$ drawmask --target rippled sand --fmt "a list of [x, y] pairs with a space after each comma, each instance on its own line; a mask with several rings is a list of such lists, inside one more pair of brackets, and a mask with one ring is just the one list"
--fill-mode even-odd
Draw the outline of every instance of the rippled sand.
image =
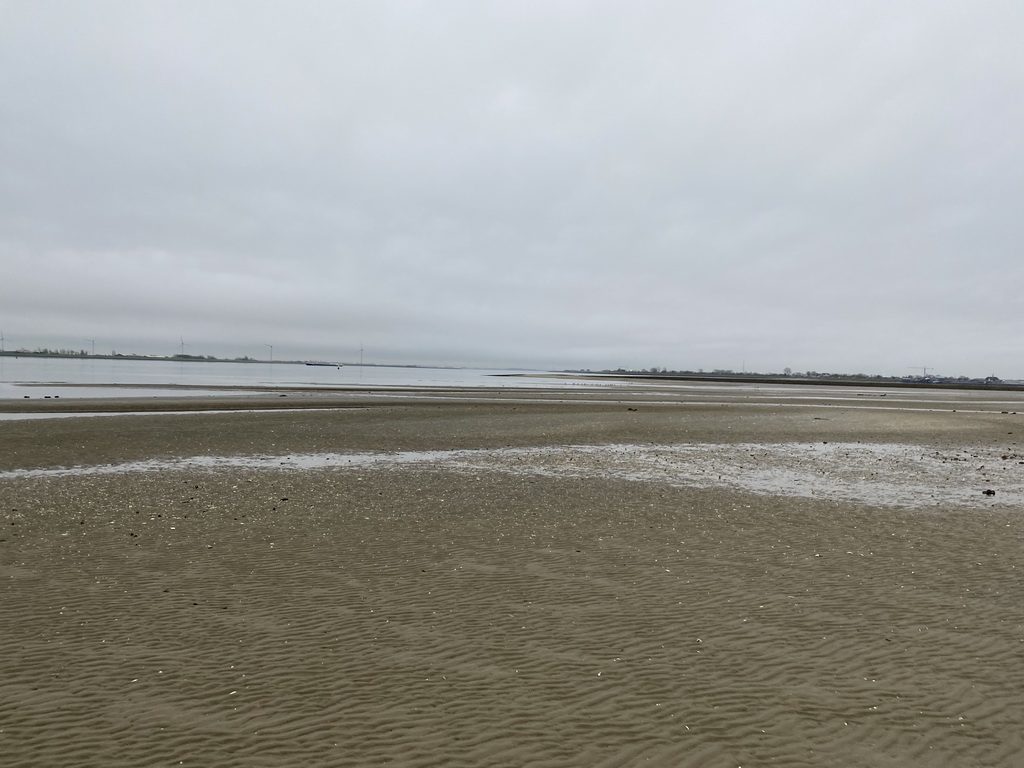
[[610, 406], [410, 403], [351, 412], [142, 417], [7, 424], [0, 447], [0, 749], [5, 765], [436, 766], [1017, 765], [1024, 750], [1024, 559], [1016, 414], [883, 414], [765, 408], [678, 410]]

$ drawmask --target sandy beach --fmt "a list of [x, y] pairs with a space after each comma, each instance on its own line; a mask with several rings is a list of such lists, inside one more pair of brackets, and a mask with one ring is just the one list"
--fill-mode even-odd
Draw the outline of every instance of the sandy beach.
[[[1024, 419], [1011, 398], [945, 394], [883, 408], [877, 393], [780, 399], [770, 393], [704, 400], [649, 391], [557, 394], [538, 392], [360, 393], [62, 404], [63, 410], [122, 411], [119, 415], [0, 422], [0, 751], [7, 766], [1018, 766], [1024, 759]], [[9, 411], [57, 407], [11, 403]]]

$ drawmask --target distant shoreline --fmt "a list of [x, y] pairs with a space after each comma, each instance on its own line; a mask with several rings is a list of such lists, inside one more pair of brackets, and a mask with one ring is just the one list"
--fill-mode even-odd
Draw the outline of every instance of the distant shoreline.
[[597, 375], [628, 380], [697, 381], [727, 383], [745, 383], [834, 386], [856, 386], [860, 387], [960, 389], [989, 391], [996, 390], [1019, 391], [1024, 389], [1024, 383], [1002, 381], [988, 385], [981, 380], [955, 381], [910, 381], [898, 378], [845, 376], [825, 374], [820, 377], [763, 375], [759, 374], [727, 374], [723, 375], [678, 373], [602, 372], [588, 375]]
[[[505, 376], [526, 376], [538, 373], [550, 373], [591, 378], [608, 378], [632, 381], [652, 380], [663, 381], [694, 381], [732, 383], [881, 387], [1019, 391], [1024, 389], [1024, 382], [1004, 381], [991, 377], [987, 379], [947, 379], [939, 376], [935, 380], [889, 377], [866, 374], [859, 375], [822, 373], [817, 376], [729, 372], [720, 374], [695, 372], [652, 372], [617, 369], [597, 371], [574, 369], [551, 371], [501, 368], [492, 370], [516, 371], [499, 374]], [[130, 354], [66, 354], [46, 352], [2, 351], [0, 357], [93, 360], [159, 361], [166, 362], [263, 364], [274, 365], [307, 365], [310, 360], [264, 360], [246, 357], [236, 358], [218, 358], [210, 356], [187, 355], [158, 356]], [[439, 365], [359, 363], [341, 361], [328, 364], [347, 367], [443, 370], [467, 370], [472, 367]], [[491, 370], [488, 366], [479, 370]]]
[[[652, 372], [622, 369], [597, 371], [576, 369], [549, 371], [541, 369], [515, 369], [482, 367], [477, 370], [503, 371], [498, 376], [510, 377], [540, 374], [593, 379], [608, 379], [630, 381], [680, 381], [784, 385], [851, 386], [874, 388], [915, 388], [996, 391], [1024, 391], [1024, 382], [1002, 380], [992, 377], [985, 379], [948, 379], [941, 377], [931, 380], [908, 377], [900, 378], [866, 374], [833, 374], [823, 373], [815, 376], [728, 372], [719, 374], [685, 371]], [[197, 363], [223, 363], [281, 365], [309, 365], [310, 360], [267, 360], [244, 357], [238, 358], [218, 358], [210, 356], [188, 355], [163, 356], [130, 354], [67, 354], [47, 352], [2, 351], [0, 357], [16, 358]], [[466, 366], [407, 364], [360, 363], [340, 361], [327, 366], [437, 370], [468, 370], [477, 368]]]

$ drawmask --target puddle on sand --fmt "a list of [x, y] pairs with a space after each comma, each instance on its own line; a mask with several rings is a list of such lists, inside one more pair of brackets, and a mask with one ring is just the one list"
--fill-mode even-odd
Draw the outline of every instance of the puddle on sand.
[[[365, 469], [419, 466], [455, 471], [494, 472], [580, 479], [596, 478], [663, 483], [676, 487], [729, 488], [765, 495], [798, 497], [886, 506], [918, 508], [939, 506], [1021, 508], [1024, 504], [1024, 456], [977, 448], [954, 451], [904, 444], [814, 443], [748, 444], [612, 445], [382, 453], [325, 453], [278, 456], [201, 456], [171, 460], [156, 460], [109, 465], [0, 472], [0, 480], [8, 479], [145, 472], [212, 471], [240, 468], [284, 471]], [[985, 489], [996, 490], [996, 496], [983, 495]]]

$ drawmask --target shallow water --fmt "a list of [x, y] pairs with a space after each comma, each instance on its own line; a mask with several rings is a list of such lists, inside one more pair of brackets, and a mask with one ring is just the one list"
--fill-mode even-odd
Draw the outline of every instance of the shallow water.
[[[245, 363], [157, 360], [130, 360], [75, 358], [4, 357], [0, 358], [0, 399], [49, 396], [70, 397], [140, 397], [224, 394], [201, 387], [350, 388], [445, 387], [518, 387], [537, 386], [538, 379], [515, 375], [523, 372], [498, 370], [410, 368], [403, 367], [317, 366], [289, 363]], [[578, 382], [568, 379], [547, 379], [545, 387], [578, 386]], [[198, 388], [153, 390], [160, 386]]]

